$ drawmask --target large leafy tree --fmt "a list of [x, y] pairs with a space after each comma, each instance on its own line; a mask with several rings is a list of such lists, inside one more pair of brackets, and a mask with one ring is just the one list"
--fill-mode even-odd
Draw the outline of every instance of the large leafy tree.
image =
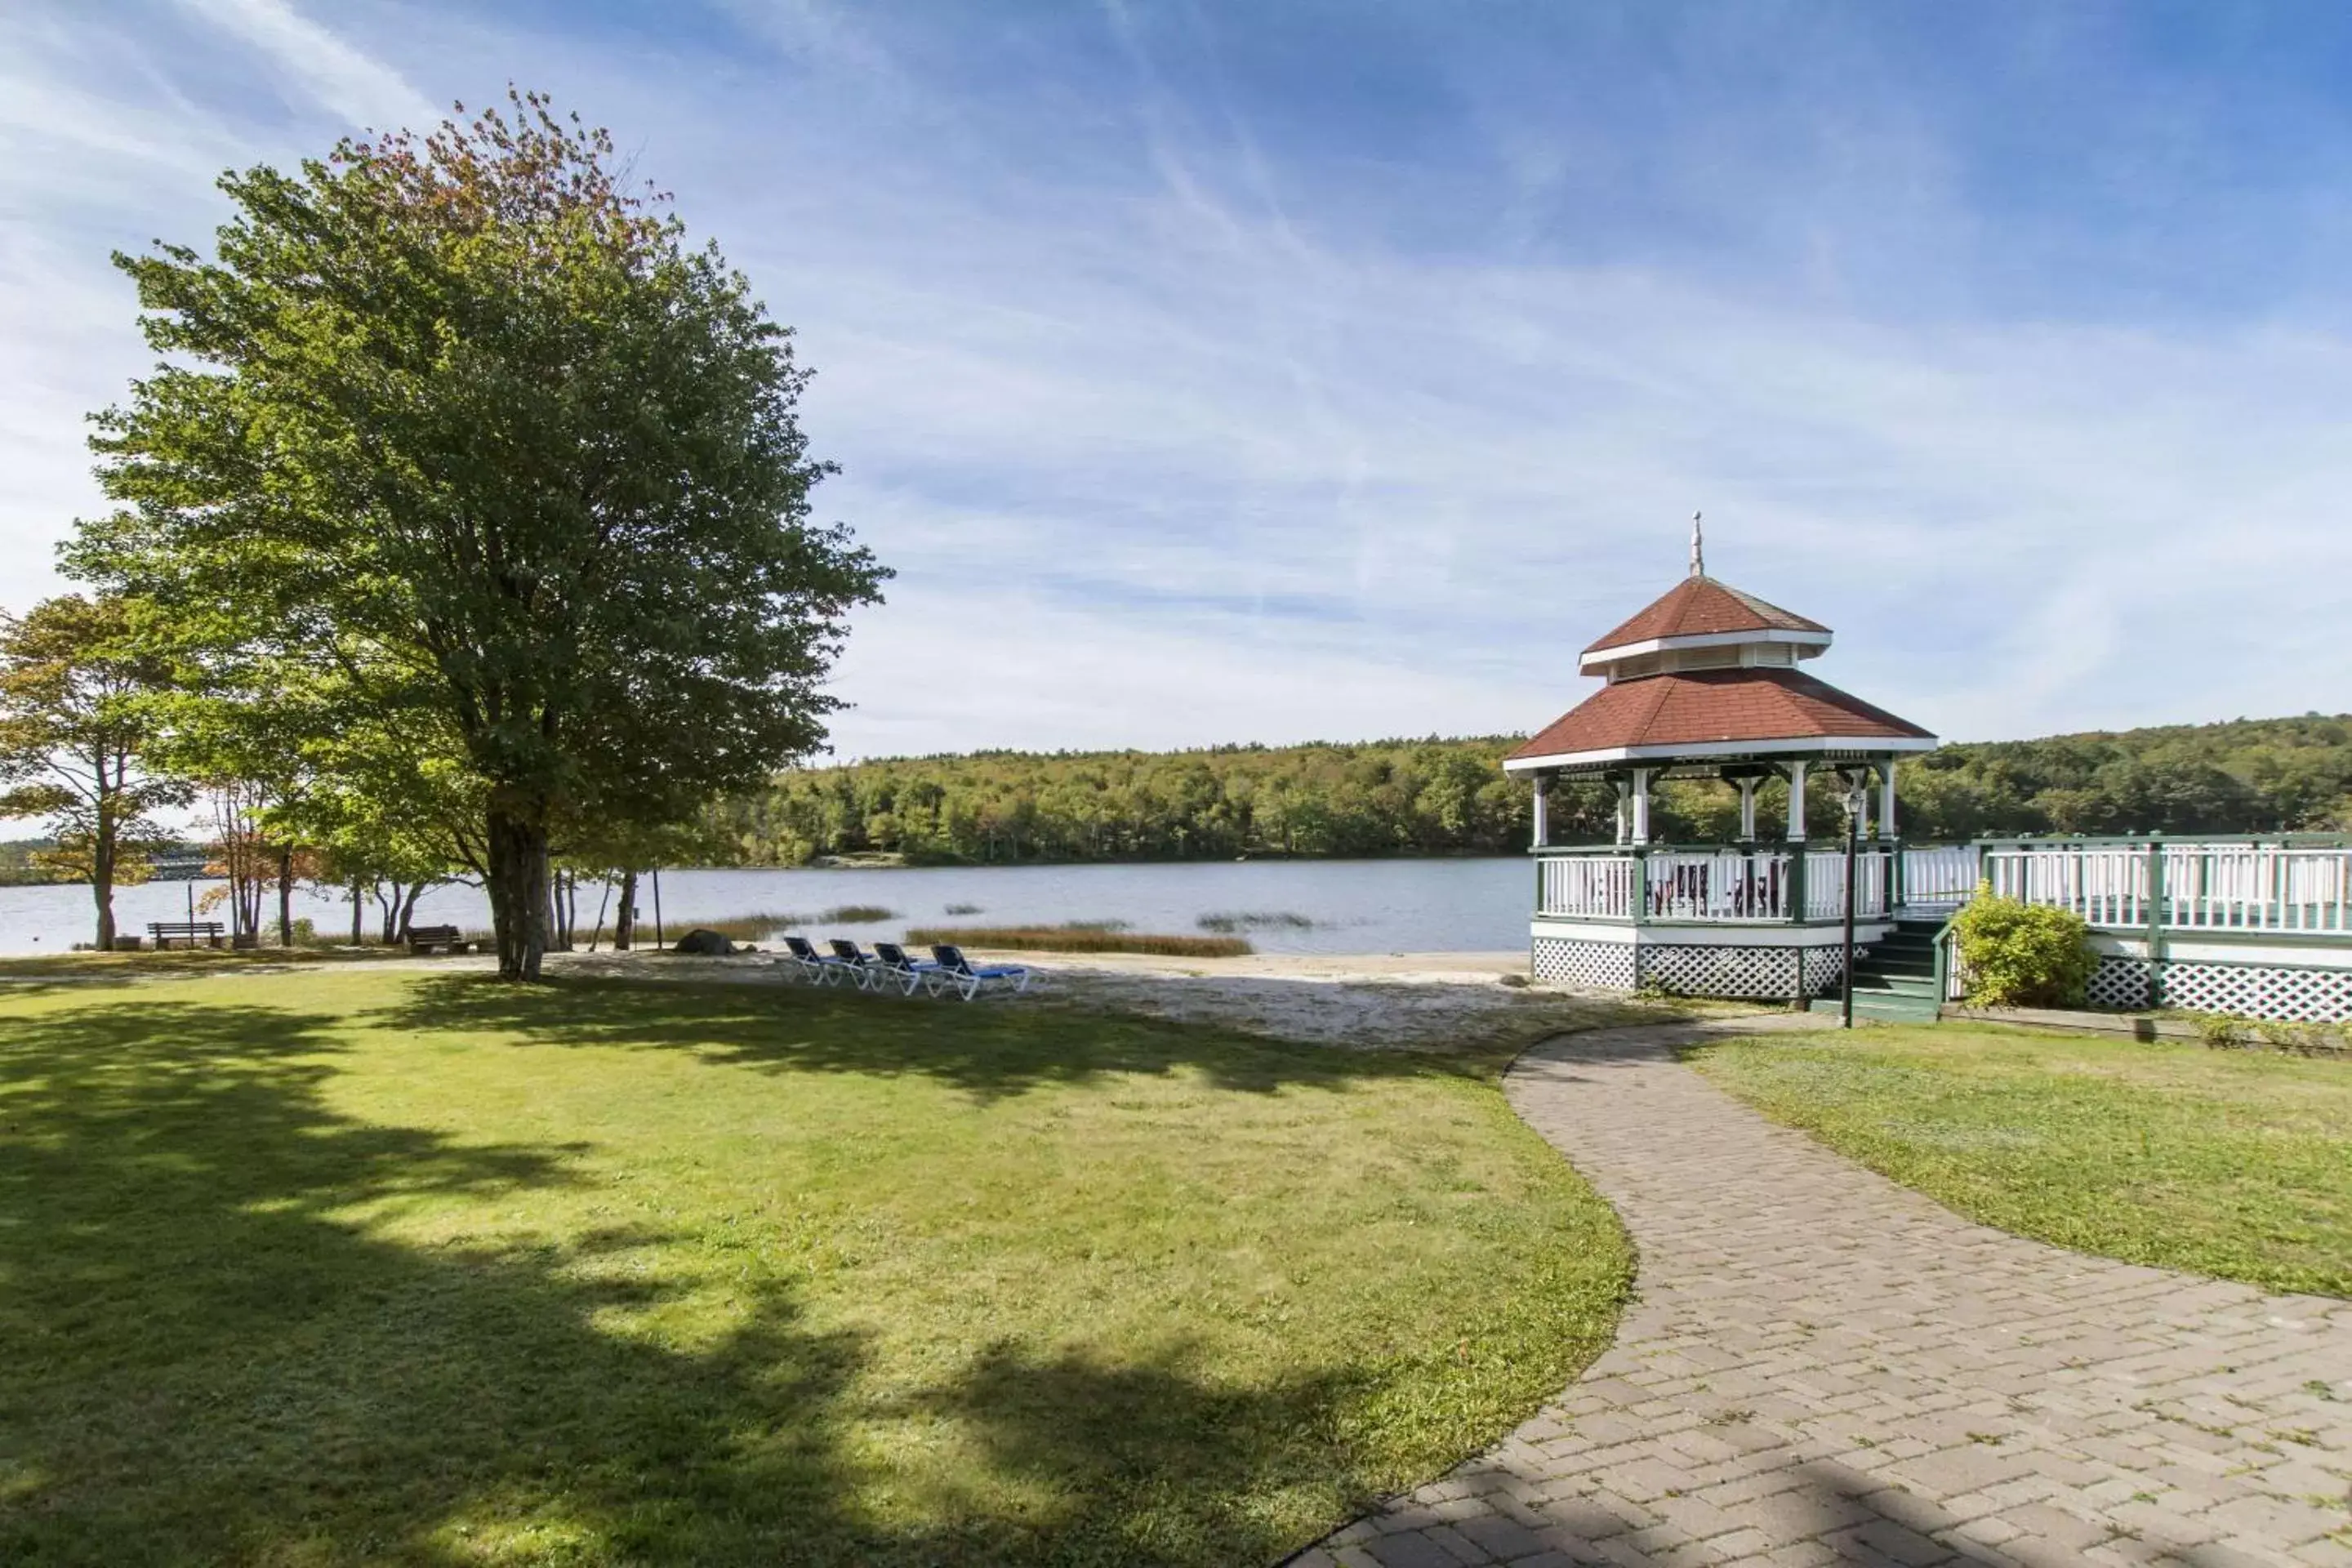
[[116, 261], [137, 283], [147, 340], [166, 360], [97, 424], [101, 479], [122, 510], [82, 529], [68, 567], [153, 604], [192, 643], [339, 674], [347, 696], [392, 732], [442, 734], [481, 793], [480, 853], [504, 975], [534, 977], [545, 945], [550, 831], [564, 819], [649, 824], [685, 820], [717, 792], [745, 788], [821, 742], [833, 700], [822, 689], [852, 607], [876, 599], [886, 574], [842, 527], [813, 522], [809, 492], [829, 468], [811, 458], [795, 414], [806, 379], [789, 341], [713, 247], [692, 248], [660, 194], [623, 188], [608, 139], [522, 95], [467, 124], [348, 142], [291, 174], [260, 167], [220, 181], [236, 210], [209, 260], [178, 245]]
[[0, 616], [0, 816], [41, 816], [58, 843], [48, 860], [91, 886], [95, 902], [97, 946], [110, 949], [116, 937], [112, 897], [116, 885], [145, 880], [144, 848], [166, 836], [149, 814], [188, 800], [189, 785], [150, 766], [157, 725], [153, 699], [165, 683], [168, 670], [136, 634], [129, 607], [120, 598], [69, 595], [44, 601], [20, 618]]

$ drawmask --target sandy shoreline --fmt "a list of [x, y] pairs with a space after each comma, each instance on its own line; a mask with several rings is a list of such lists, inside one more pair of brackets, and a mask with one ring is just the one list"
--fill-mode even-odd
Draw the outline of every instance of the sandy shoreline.
[[[1529, 983], [1525, 952], [1325, 954], [1263, 953], [1218, 960], [1141, 954], [975, 952], [976, 959], [1024, 964], [1034, 972], [1029, 992], [1016, 1000], [990, 997], [982, 1005], [1049, 1006], [1216, 1026], [1283, 1039], [1364, 1049], [1491, 1050], [1500, 1042], [1524, 1044], [1544, 1034], [1662, 1019], [1692, 1010], [1692, 1005], [1651, 1003]], [[411, 972], [480, 973], [493, 967], [488, 955], [357, 958], [321, 954], [289, 963], [260, 955], [171, 963], [116, 963], [95, 954], [85, 975], [44, 963], [37, 973], [14, 975], [0, 963], [0, 984], [114, 983], [282, 973], [344, 963]], [[755, 985], [805, 984], [797, 969], [772, 950], [718, 959], [642, 952], [547, 954], [547, 975]], [[873, 995], [874, 1005], [961, 1005], [884, 991]], [[1748, 1010], [1696, 1005], [1708, 1012]]]

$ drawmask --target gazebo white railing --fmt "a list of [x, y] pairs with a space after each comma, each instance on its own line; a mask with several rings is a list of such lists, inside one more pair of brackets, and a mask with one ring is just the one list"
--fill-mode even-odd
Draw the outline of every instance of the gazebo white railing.
[[[1538, 918], [1675, 924], [1836, 923], [1843, 917], [1844, 851], [1826, 849], [1646, 846], [1549, 850], [1538, 854]], [[1899, 878], [1895, 846], [1874, 842], [1862, 846], [1857, 855], [1856, 917], [1875, 922], [1889, 918], [1891, 878]]]
[[[1942, 912], [1967, 901], [1979, 887], [2027, 903], [2072, 910], [2095, 928], [2114, 931], [2319, 933], [2352, 937], [2352, 844], [2223, 838], [2182, 842], [2084, 838], [1986, 841], [1958, 845], [1863, 844], [1857, 855], [1856, 914], [1879, 922], [1904, 911]], [[1537, 918], [1675, 924], [1832, 923], [1843, 918], [1843, 848], [1654, 845], [1545, 849], [1538, 852]]]

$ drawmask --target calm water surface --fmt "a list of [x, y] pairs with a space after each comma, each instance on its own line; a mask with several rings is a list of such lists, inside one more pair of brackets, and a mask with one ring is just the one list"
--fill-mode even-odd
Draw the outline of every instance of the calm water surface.
[[[1073, 921], [1121, 921], [1141, 932], [1194, 933], [1201, 916], [1221, 912], [1298, 914], [1313, 925], [1257, 927], [1244, 931], [1260, 951], [1342, 953], [1507, 951], [1525, 947], [1533, 874], [1524, 858], [1431, 860], [1309, 861], [837, 870], [707, 869], [666, 871], [661, 877], [661, 913], [671, 935], [698, 921], [764, 912], [809, 917], [845, 904], [879, 905], [895, 912], [888, 921], [837, 928], [840, 934], [891, 940], [910, 925], [1057, 923]], [[0, 953], [53, 952], [90, 939], [93, 909], [86, 887], [0, 888]], [[143, 937], [148, 921], [185, 920], [189, 900], [218, 884], [161, 882], [117, 890], [117, 928]], [[419, 923], [488, 928], [488, 900], [473, 888], [448, 887], [425, 895], [415, 912]], [[348, 898], [297, 891], [295, 915], [313, 920], [322, 933], [349, 931]], [[581, 889], [581, 924], [593, 921], [602, 887], [591, 882]], [[639, 909], [649, 923], [655, 912], [651, 885], [640, 880]], [[978, 905], [979, 914], [949, 915], [950, 905]]]

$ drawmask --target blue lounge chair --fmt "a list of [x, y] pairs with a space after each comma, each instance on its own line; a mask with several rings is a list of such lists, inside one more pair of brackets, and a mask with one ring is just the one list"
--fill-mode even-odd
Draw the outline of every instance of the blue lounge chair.
[[853, 972], [853, 966], [837, 957], [819, 952], [805, 938], [788, 935], [783, 939], [787, 953], [803, 976], [821, 984], [830, 984], [834, 979], [845, 976], [862, 984], [862, 976]]
[[939, 969], [934, 983], [939, 991], [954, 990], [968, 1003], [990, 984], [1008, 986], [1015, 993], [1025, 991], [1032, 972], [1024, 966], [1008, 964], [974, 966], [956, 945], [936, 943], [930, 948]]
[[878, 966], [873, 973], [873, 984], [877, 986], [893, 983], [900, 984], [903, 994], [911, 995], [918, 987], [934, 984], [941, 966], [934, 961], [912, 959], [899, 944], [877, 941], [874, 949]]
[[881, 961], [875, 956], [867, 953], [853, 940], [836, 938], [827, 941], [833, 955], [844, 964], [848, 966], [860, 990], [870, 989], [881, 980]]

